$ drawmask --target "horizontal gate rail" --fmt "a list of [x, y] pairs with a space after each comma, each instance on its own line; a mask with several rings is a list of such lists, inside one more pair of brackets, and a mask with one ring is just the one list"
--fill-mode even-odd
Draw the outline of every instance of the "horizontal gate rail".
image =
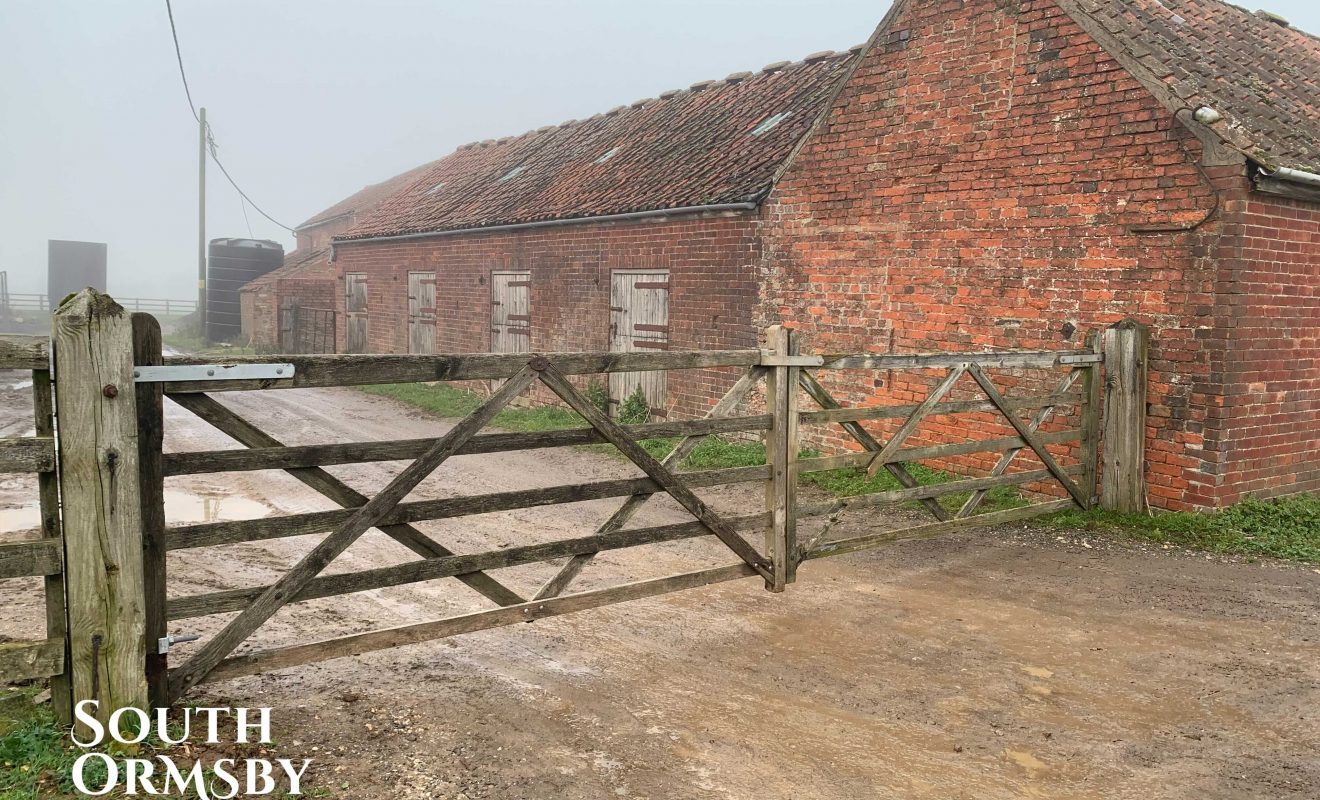
[[[434, 438], [387, 441], [191, 452], [164, 454], [166, 476], [269, 469], [288, 469], [341, 464], [407, 460], [414, 459], [434, 442]], [[522, 433], [489, 433], [473, 437], [456, 455], [469, 455], [607, 443], [607, 439], [593, 427]], [[769, 428], [771, 418], [768, 414], [744, 417], [704, 419], [622, 426], [628, 435], [636, 439], [645, 439], [763, 431]]]
[[990, 526], [1023, 520], [1076, 507], [1072, 498], [1038, 503], [964, 518], [929, 523], [861, 536], [835, 540], [816, 545], [800, 555], [804, 559], [814, 559], [871, 549], [877, 546], [902, 541], [929, 538], [971, 528]]
[[37, 370], [45, 370], [49, 368], [49, 341], [47, 337], [16, 335], [0, 335], [0, 369]]
[[62, 549], [59, 540], [47, 539], [6, 543], [0, 543], [0, 579], [22, 577], [56, 575], [62, 572]]
[[[563, 557], [687, 539], [709, 535], [709, 531], [699, 521], [618, 531], [467, 555], [452, 556], [405, 563], [400, 565], [327, 576], [313, 580], [292, 601], [301, 601], [427, 581], [482, 571], [541, 562]], [[240, 610], [268, 587], [245, 588], [171, 599], [169, 603], [169, 619], [181, 619]], [[768, 515], [762, 513], [726, 518], [729, 523], [740, 530], [753, 530], [764, 526]]]
[[[663, 488], [651, 478], [623, 478], [576, 484], [401, 503], [381, 519], [381, 525], [444, 519], [559, 504], [664, 492]], [[352, 516], [356, 508], [341, 510], [312, 512], [276, 517], [194, 524], [169, 528], [166, 548], [173, 550], [257, 541], [319, 533], [332, 529]], [[698, 487], [722, 485], [766, 479], [767, 469], [764, 465], [681, 473], [685, 482]]]
[[29, 437], [27, 438], [8, 438], [0, 439], [0, 473], [30, 473], [52, 472], [55, 468], [55, 446], [53, 437]]
[[[198, 381], [167, 383], [164, 388], [167, 393], [237, 391], [487, 379], [506, 379], [518, 373], [528, 363], [529, 353], [446, 355], [281, 355], [279, 360], [294, 364], [296, 375], [286, 380], [232, 381]], [[564, 375], [749, 366], [759, 363], [760, 352], [756, 350], [721, 351], [582, 353], [553, 353], [542, 356]], [[215, 359], [189, 356], [174, 356], [164, 359], [167, 366], [211, 364]], [[261, 364], [270, 361], [257, 356], [226, 359], [225, 364]]]
[[546, 599], [529, 601], [523, 604], [306, 644], [273, 649], [227, 658], [203, 679], [209, 681], [237, 677], [422, 642], [514, 624], [531, 621], [758, 575], [747, 563], [713, 568]]

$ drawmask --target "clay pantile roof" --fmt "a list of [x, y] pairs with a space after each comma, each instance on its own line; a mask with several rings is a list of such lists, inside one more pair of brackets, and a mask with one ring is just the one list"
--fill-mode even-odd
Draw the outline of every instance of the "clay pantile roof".
[[432, 165], [416, 180], [368, 214], [358, 216], [356, 225], [336, 240], [473, 228], [547, 220], [582, 218], [641, 211], [759, 201], [769, 189], [774, 176], [815, 121], [856, 55], [816, 54], [811, 60], [781, 65], [772, 70], [696, 86], [697, 90], [678, 91], [579, 121], [540, 129], [502, 140], [465, 145]]
[[1207, 126], [1225, 142], [1268, 170], [1284, 167], [1320, 173], [1320, 39], [1292, 27], [1272, 15], [1253, 12], [1216, 0], [1060, 0], [1060, 5], [1105, 48], [1147, 86], [1156, 80], [1155, 95], [1172, 110], [1210, 107], [1221, 117]]
[[373, 209], [392, 195], [405, 188], [433, 164], [424, 164], [381, 182], [366, 187], [324, 210], [298, 225], [297, 229], [314, 226], [349, 214], [360, 213]]
[[248, 291], [255, 290], [281, 279], [300, 277], [313, 277], [323, 272], [330, 273], [334, 270], [330, 260], [330, 250], [328, 247], [315, 250], [295, 250], [285, 255], [282, 266], [243, 285], [239, 291]]

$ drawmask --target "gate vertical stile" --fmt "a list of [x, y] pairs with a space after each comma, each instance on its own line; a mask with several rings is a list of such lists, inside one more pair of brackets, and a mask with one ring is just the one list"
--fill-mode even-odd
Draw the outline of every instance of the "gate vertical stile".
[[[167, 654], [159, 652], [159, 642], [168, 635], [167, 622], [166, 556], [164, 494], [163, 446], [164, 431], [162, 383], [157, 382], [136, 383], [139, 465], [143, 547], [143, 584], [145, 604], [146, 673], [149, 703], [154, 707], [169, 707], [167, 663]], [[158, 366], [163, 364], [161, 328], [152, 315], [135, 313], [132, 317], [134, 366]]]
[[[51, 705], [62, 725], [72, 724], [72, 708], [70, 682], [71, 662], [68, 643], [68, 621], [65, 594], [65, 578], [62, 571], [44, 577], [47, 640], [64, 640], [63, 673], [50, 677]], [[53, 471], [38, 473], [38, 482], [42, 536], [62, 541], [63, 530], [59, 506], [58, 472]], [[51, 370], [33, 370], [33, 388], [36, 436], [55, 438], [55, 412]]]
[[[766, 486], [767, 511], [770, 519], [766, 534], [766, 550], [773, 560], [774, 582], [767, 581], [767, 589], [781, 593], [787, 584], [795, 581], [797, 564], [799, 557], [796, 530], [796, 490], [798, 443], [798, 386], [800, 367], [782, 365], [771, 367], [767, 376], [766, 406], [773, 419], [767, 437], [766, 463], [770, 466], [770, 476]], [[776, 324], [766, 330], [766, 347], [773, 356], [789, 357], [798, 355], [799, 347], [795, 330]]]
[[[1090, 506], [1094, 507], [1098, 501], [1099, 490], [1098, 483], [1099, 442], [1101, 422], [1102, 361], [1087, 366], [1082, 377], [1082, 390], [1081, 423], [1082, 440], [1079, 451], [1080, 462], [1083, 470], [1081, 477], [1083, 487], [1090, 499]], [[1092, 330], [1086, 337], [1086, 349], [1103, 357], [1103, 346], [1100, 331]]]

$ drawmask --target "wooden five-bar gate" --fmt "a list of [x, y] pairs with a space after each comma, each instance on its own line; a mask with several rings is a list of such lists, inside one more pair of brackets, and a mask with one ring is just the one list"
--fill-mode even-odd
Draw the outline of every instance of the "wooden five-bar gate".
[[[62, 675], [71, 682], [71, 699], [96, 698], [106, 707], [172, 703], [198, 684], [512, 624], [730, 580], [759, 577], [770, 591], [784, 591], [804, 561], [980, 526], [1007, 522], [1096, 503], [1098, 488], [1111, 508], [1140, 502], [1144, 396], [1145, 329], [1121, 322], [1072, 351], [913, 354], [801, 354], [793, 331], [777, 326], [767, 330], [765, 348], [735, 351], [429, 355], [321, 355], [234, 359], [218, 365], [206, 357], [162, 356], [158, 326], [149, 315], [125, 313], [106, 297], [85, 291], [56, 314], [54, 360], [63, 498], [63, 558], [59, 552], [60, 520], [52, 514], [39, 540], [3, 546], [0, 575], [45, 574], [52, 612], [41, 669], [18, 670], [17, 676]], [[226, 392], [455, 380], [499, 382], [478, 408], [438, 438], [291, 446], [217, 399]], [[491, 601], [491, 609], [325, 640], [234, 654], [271, 616], [290, 603], [444, 578], [458, 580]], [[449, 459], [467, 455], [609, 442], [641, 471], [642, 476], [439, 499], [405, 500], [416, 486]], [[338, 506], [339, 510], [172, 526], [164, 519], [164, 483], [172, 475], [281, 469]], [[700, 418], [621, 426], [586, 398], [572, 376], [715, 368], [742, 371], [725, 396]], [[454, 552], [413, 523], [608, 498], [621, 502], [605, 522], [578, 537], [471, 553]], [[294, 566], [269, 585], [178, 596], [167, 594], [166, 552], [310, 534], [324, 535]], [[711, 536], [730, 552], [725, 566], [576, 592], [573, 581], [603, 551]], [[913, 404], [845, 407], [828, 390], [840, 371], [925, 375], [926, 396]], [[525, 433], [483, 432], [501, 409], [538, 383], [582, 417], [581, 428]], [[890, 472], [902, 489], [805, 504], [796, 497], [800, 475], [849, 467]], [[165, 453], [162, 401], [167, 396], [247, 449]], [[763, 436], [768, 456], [764, 465], [680, 472], [679, 466], [704, 438], [717, 435]], [[327, 575], [322, 572], [358, 538], [374, 527], [418, 556], [405, 564]], [[39, 422], [50, 392], [38, 392], [38, 444], [4, 442], [7, 468], [20, 463], [42, 471], [42, 500], [53, 502], [51, 430]], [[932, 520], [846, 536], [848, 511], [918, 501]], [[717, 513], [696, 494], [701, 488], [751, 482], [765, 484], [765, 506], [758, 513]], [[404, 460], [412, 462], [372, 497], [325, 471], [331, 465]], [[226, 624], [175, 663], [168, 663], [170, 622], [236, 611]], [[921, 484], [909, 464], [979, 455], [997, 460], [979, 476]], [[856, 448], [836, 455], [804, 456], [805, 426], [839, 426]], [[691, 522], [631, 527], [636, 513], [655, 495], [668, 495], [691, 515]], [[550, 561], [557, 571], [534, 591], [523, 591], [496, 577], [498, 569]], [[1035, 500], [1023, 506], [980, 513], [988, 491], [1005, 486], [1033, 487]], [[25, 368], [46, 369], [43, 342], [8, 345]], [[943, 426], [944, 438], [918, 434], [924, 420], [970, 414], [977, 425]], [[682, 437], [664, 458], [654, 458], [640, 442], [661, 437]], [[1040, 387], [1043, 375], [1052, 385], [1023, 398], [1006, 396], [1005, 385]], [[62, 595], [68, 591], [68, 634], [62, 628]], [[938, 502], [953, 494], [968, 494], [959, 506]]]

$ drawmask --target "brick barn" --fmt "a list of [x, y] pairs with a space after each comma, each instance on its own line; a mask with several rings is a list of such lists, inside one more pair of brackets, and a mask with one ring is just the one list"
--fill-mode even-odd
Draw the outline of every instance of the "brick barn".
[[[427, 167], [333, 238], [331, 265], [317, 268], [339, 280], [339, 348], [360, 353], [746, 348], [764, 326], [781, 321], [797, 326], [808, 349], [827, 352], [1078, 348], [1085, 332], [1131, 315], [1153, 329], [1146, 466], [1152, 506], [1220, 507], [1245, 496], [1320, 490], [1320, 42], [1277, 18], [1208, 0], [898, 0], [865, 46], [699, 84], [584, 120], [463, 147]], [[610, 388], [615, 401], [641, 382], [657, 412], [700, 413], [731, 383], [731, 375], [674, 373], [667, 387], [634, 375]], [[900, 402], [924, 396], [928, 384], [899, 376], [850, 380], [836, 371], [831, 391], [849, 403]], [[935, 425], [921, 436], [956, 435]]]
[[[334, 240], [336, 265], [345, 283], [346, 317], [341, 343], [347, 352], [499, 352], [750, 348], [758, 341], [752, 325], [761, 263], [757, 209], [776, 176], [826, 104], [856, 54], [830, 52], [698, 84], [585, 119], [459, 148]], [[613, 376], [610, 400], [620, 402], [642, 384], [655, 415], [699, 412], [723, 392], [732, 378], [712, 370]]]
[[[810, 345], [830, 353], [879, 347], [897, 352], [1076, 346], [1082, 331], [1131, 315], [1152, 327], [1146, 476], [1151, 504], [1169, 508], [1224, 506], [1245, 496], [1320, 490], [1320, 174], [1320, 41], [1279, 19], [1210, 0], [899, 0], [871, 38], [855, 69], [762, 209], [765, 274], [756, 321], [792, 320]], [[925, 393], [924, 387], [837, 387], [854, 402]]]

